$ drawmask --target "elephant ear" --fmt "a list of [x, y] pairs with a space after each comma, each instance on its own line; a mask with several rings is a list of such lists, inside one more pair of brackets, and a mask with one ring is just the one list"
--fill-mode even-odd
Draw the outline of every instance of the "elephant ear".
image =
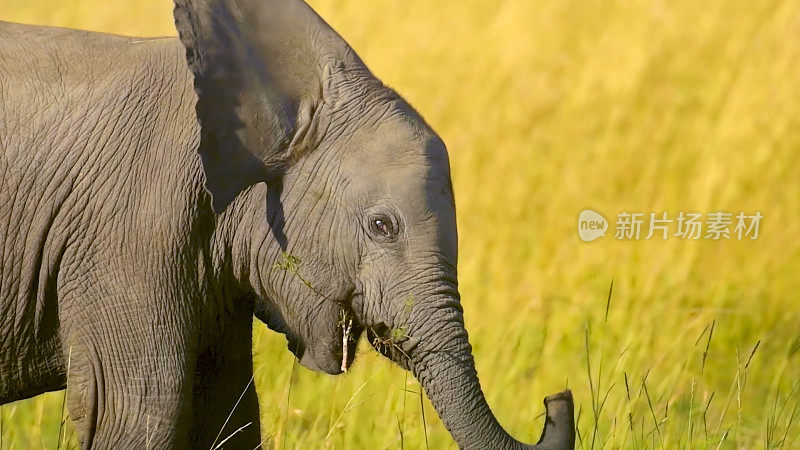
[[350, 47], [302, 0], [175, 0], [174, 18], [181, 42], [185, 46], [188, 65], [194, 76], [194, 86], [198, 97], [196, 111], [201, 130], [199, 151], [206, 179], [206, 189], [211, 194], [213, 211], [220, 213], [246, 188], [256, 183], [278, 181], [287, 166], [309, 148], [309, 131], [318, 121], [317, 112], [321, 103], [330, 101], [331, 67], [352, 67], [366, 69]]

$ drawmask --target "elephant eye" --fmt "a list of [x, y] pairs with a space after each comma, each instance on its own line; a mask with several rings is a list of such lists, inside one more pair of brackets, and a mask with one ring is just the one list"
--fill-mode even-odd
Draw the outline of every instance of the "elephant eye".
[[388, 217], [384, 216], [379, 216], [371, 219], [370, 224], [370, 228], [373, 234], [377, 236], [386, 237], [393, 237], [396, 233], [395, 227], [392, 222]]

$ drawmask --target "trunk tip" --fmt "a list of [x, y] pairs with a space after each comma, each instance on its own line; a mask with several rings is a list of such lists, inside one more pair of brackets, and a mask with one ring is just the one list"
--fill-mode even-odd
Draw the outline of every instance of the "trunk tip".
[[548, 395], [550, 396], [545, 397], [544, 402], [547, 408], [548, 404], [563, 401], [568, 402], [571, 406], [573, 402], [573, 398], [571, 390], [567, 389], [563, 391], [555, 394]]
[[549, 395], [544, 399], [544, 403], [546, 410], [546, 416], [544, 429], [541, 438], [537, 444], [537, 448], [551, 450], [574, 449], [575, 435], [573, 395], [569, 389], [555, 394]]

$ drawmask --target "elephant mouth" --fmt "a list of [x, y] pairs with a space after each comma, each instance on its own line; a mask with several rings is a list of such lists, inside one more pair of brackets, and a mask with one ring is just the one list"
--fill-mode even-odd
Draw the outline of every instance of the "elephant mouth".
[[355, 360], [357, 345], [359, 339], [364, 329], [351, 313], [343, 309], [339, 313], [335, 328], [324, 336], [314, 340], [318, 345], [308, 345], [301, 339], [287, 335], [287, 347], [294, 353], [301, 365], [310, 370], [331, 375], [336, 375], [347, 372]]
[[364, 326], [357, 320], [355, 314], [338, 302], [325, 303], [308, 321], [302, 321], [305, 326], [293, 326], [288, 323], [280, 312], [267, 306], [264, 301], [255, 308], [254, 314], [271, 329], [284, 335], [287, 340], [287, 347], [295, 356], [301, 365], [313, 371], [333, 375], [341, 374], [348, 371], [354, 361], [358, 342], [364, 330]]
[[321, 312], [318, 316], [318, 320], [303, 332], [295, 332], [281, 320], [276, 320], [274, 315], [270, 316], [270, 321], [265, 323], [273, 330], [284, 334], [287, 340], [287, 347], [295, 356], [301, 365], [312, 371], [333, 375], [337, 375], [348, 371], [355, 359], [357, 344], [364, 329], [351, 312], [339, 307], [337, 313], [332, 314], [328, 311]]

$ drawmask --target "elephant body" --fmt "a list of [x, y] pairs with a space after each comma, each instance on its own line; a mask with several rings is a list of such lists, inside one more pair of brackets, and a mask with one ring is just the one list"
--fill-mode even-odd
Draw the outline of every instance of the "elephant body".
[[[66, 387], [66, 404], [84, 448], [208, 448], [231, 435], [225, 446], [250, 449], [260, 446], [258, 401], [252, 381], [252, 316], [285, 335], [289, 348], [308, 369], [339, 375], [352, 363], [362, 331], [377, 350], [416, 375], [455, 441], [463, 448], [527, 448], [500, 428], [481, 391], [463, 319], [457, 283], [457, 231], [448, 156], [443, 142], [412, 107], [371, 73], [353, 50], [301, 0], [174, 0], [178, 38], [145, 39], [0, 22], [0, 404]], [[575, 440], [569, 392], [547, 398], [546, 431], [536, 449], [571, 448]]]
[[[138, 39], [70, 30], [0, 23], [0, 86], [0, 234], [2, 238], [0, 287], [0, 404], [68, 386], [68, 407], [82, 434], [99, 425], [106, 445], [120, 439], [128, 448], [137, 446], [130, 440], [138, 436], [155, 447], [180, 445], [169, 429], [158, 430], [162, 417], [171, 426], [213, 432], [200, 438], [210, 444], [239, 395], [247, 389], [252, 367], [250, 348], [252, 307], [218, 281], [228, 275], [217, 266], [225, 257], [214, 253], [225, 248], [219, 233], [227, 231], [211, 210], [208, 194], [204, 191], [202, 167], [196, 153], [200, 130], [194, 112], [195, 95], [181, 44], [175, 39]], [[249, 413], [251, 435], [258, 437], [258, 420], [254, 394], [236, 410]], [[197, 417], [191, 404], [215, 400], [216, 417]], [[137, 429], [149, 420], [151, 431]], [[126, 379], [124, 385], [103, 380]], [[230, 385], [230, 392], [213, 392]]]

